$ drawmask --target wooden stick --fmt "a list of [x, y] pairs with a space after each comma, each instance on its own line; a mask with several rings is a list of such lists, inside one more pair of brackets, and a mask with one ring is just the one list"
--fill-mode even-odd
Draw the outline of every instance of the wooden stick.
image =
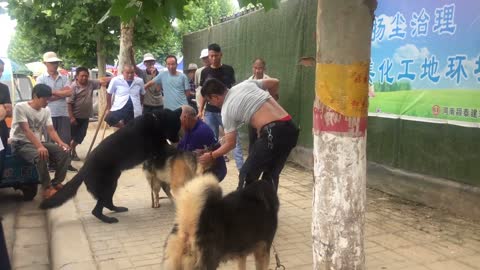
[[102, 125], [104, 121], [107, 111], [107, 106], [106, 106], [104, 111], [100, 118], [96, 129], [95, 134], [91, 143], [89, 149], [87, 153], [87, 158], [90, 153], [94, 144], [100, 128]]
[[106, 131], [109, 127], [106, 122], [103, 122], [104, 128], [103, 129], [102, 138], [101, 138], [102, 140], [102, 142], [105, 137], [105, 135]]

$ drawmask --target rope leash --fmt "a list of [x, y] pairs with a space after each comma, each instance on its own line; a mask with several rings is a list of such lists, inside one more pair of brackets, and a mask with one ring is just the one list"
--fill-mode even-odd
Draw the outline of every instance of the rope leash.
[[277, 252], [274, 244], [272, 243], [273, 250], [276, 262], [276, 265], [275, 270], [284, 270], [286, 269], [285, 266], [281, 264], [279, 256]]

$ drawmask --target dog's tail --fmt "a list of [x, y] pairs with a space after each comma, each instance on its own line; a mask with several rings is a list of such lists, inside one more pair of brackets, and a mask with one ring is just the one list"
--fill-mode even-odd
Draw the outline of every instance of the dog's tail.
[[48, 209], [60, 206], [70, 199], [76, 194], [78, 189], [84, 180], [85, 179], [87, 170], [83, 166], [78, 173], [68, 182], [66, 183], [64, 187], [57, 192], [51, 197], [42, 201], [39, 207], [42, 209]]

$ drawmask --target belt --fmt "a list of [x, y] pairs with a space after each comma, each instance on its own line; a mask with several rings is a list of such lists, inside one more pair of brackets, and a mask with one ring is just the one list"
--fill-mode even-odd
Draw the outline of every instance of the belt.
[[269, 128], [272, 128], [276, 126], [283, 126], [292, 125], [292, 121], [290, 120], [286, 121], [274, 121], [267, 124], [263, 126], [260, 130], [260, 132], [262, 132]]

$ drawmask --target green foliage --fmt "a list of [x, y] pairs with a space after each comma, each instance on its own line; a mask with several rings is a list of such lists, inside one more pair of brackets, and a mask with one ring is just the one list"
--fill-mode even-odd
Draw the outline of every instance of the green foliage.
[[[13, 39], [10, 45], [9, 56], [21, 62], [31, 58], [29, 54], [40, 56], [47, 51], [56, 51], [64, 61], [65, 67], [82, 65], [92, 67], [96, 66], [97, 41], [103, 42], [106, 48], [105, 53], [108, 61], [113, 61], [117, 53], [118, 41], [119, 23], [119, 18], [109, 18], [102, 26], [96, 23], [111, 5], [109, 0], [79, 0], [75, 1], [47, 0], [26, 1], [20, 0], [9, 0], [8, 13], [17, 20], [17, 38]], [[41, 57], [34, 60], [40, 61]]]
[[251, 4], [255, 5], [262, 4], [265, 9], [267, 11], [272, 8], [278, 8], [279, 2], [281, 1], [277, 0], [238, 0], [240, 7], [245, 7]]
[[29, 38], [24, 36], [26, 35], [17, 29], [9, 45], [8, 50], [8, 57], [11, 59], [20, 63], [26, 63], [38, 61], [41, 61], [42, 54], [31, 49], [36, 45], [31, 43]]
[[113, 0], [109, 14], [112, 16], [119, 16], [123, 22], [128, 22], [136, 17], [142, 17], [148, 20], [155, 27], [161, 28], [168, 24], [176, 18], [183, 19], [184, 17], [184, 11], [183, 7], [191, 0]]
[[376, 82], [372, 85], [374, 85], [375, 92], [391, 92], [395, 91], [412, 90], [412, 88], [410, 82], [398, 82], [396, 81], [392, 84]]
[[[63, 60], [66, 67], [73, 65], [83, 65], [89, 67], [96, 67], [96, 58], [97, 48], [104, 48], [103, 52], [106, 56], [108, 63], [112, 63], [118, 53], [120, 30], [120, 19], [126, 22], [135, 19], [135, 36], [134, 40], [137, 62], [145, 52], [151, 52], [163, 62], [163, 58], [169, 54], [179, 54], [181, 50], [181, 39], [183, 34], [205, 28], [212, 23], [218, 23], [222, 16], [230, 15], [234, 10], [229, 0], [77, 0], [73, 1], [55, 0], [8, 0], [8, 14], [17, 20], [16, 35], [9, 47], [9, 55], [12, 59], [22, 62], [39, 61], [42, 54], [47, 51], [56, 51]], [[244, 6], [249, 3], [262, 3], [266, 9], [276, 6], [279, 0], [242, 0], [239, 5]], [[175, 18], [179, 19], [178, 28], [173, 28], [172, 23]], [[97, 46], [99, 41], [104, 46]]]
[[216, 24], [220, 22], [220, 18], [225, 16], [232, 15], [234, 9], [232, 5], [230, 0], [199, 0], [189, 3], [185, 8], [185, 12], [187, 19], [183, 20], [179, 20], [179, 30], [182, 35], [200, 30], [206, 28], [212, 24]]
[[[171, 54], [178, 55], [181, 53], [182, 43], [182, 36], [188, 33], [203, 29], [209, 26], [211, 21], [215, 24], [220, 22], [221, 17], [233, 14], [233, 7], [230, 0], [198, 0], [189, 2], [184, 8], [183, 12], [185, 19], [181, 20], [177, 20], [178, 28], [173, 28], [170, 23], [167, 27], [163, 26], [159, 36], [162, 37], [156, 42], [145, 41], [143, 37], [136, 35], [135, 40], [136, 47], [135, 56], [137, 63], [143, 59], [143, 54], [148, 52], [153, 54], [157, 58], [158, 62], [164, 65], [164, 60], [166, 56]], [[137, 32], [151, 31], [147, 18], [140, 18], [147, 22], [142, 23], [136, 22], [136, 27], [144, 29], [137, 29]], [[141, 46], [138, 42], [142, 42]]]

